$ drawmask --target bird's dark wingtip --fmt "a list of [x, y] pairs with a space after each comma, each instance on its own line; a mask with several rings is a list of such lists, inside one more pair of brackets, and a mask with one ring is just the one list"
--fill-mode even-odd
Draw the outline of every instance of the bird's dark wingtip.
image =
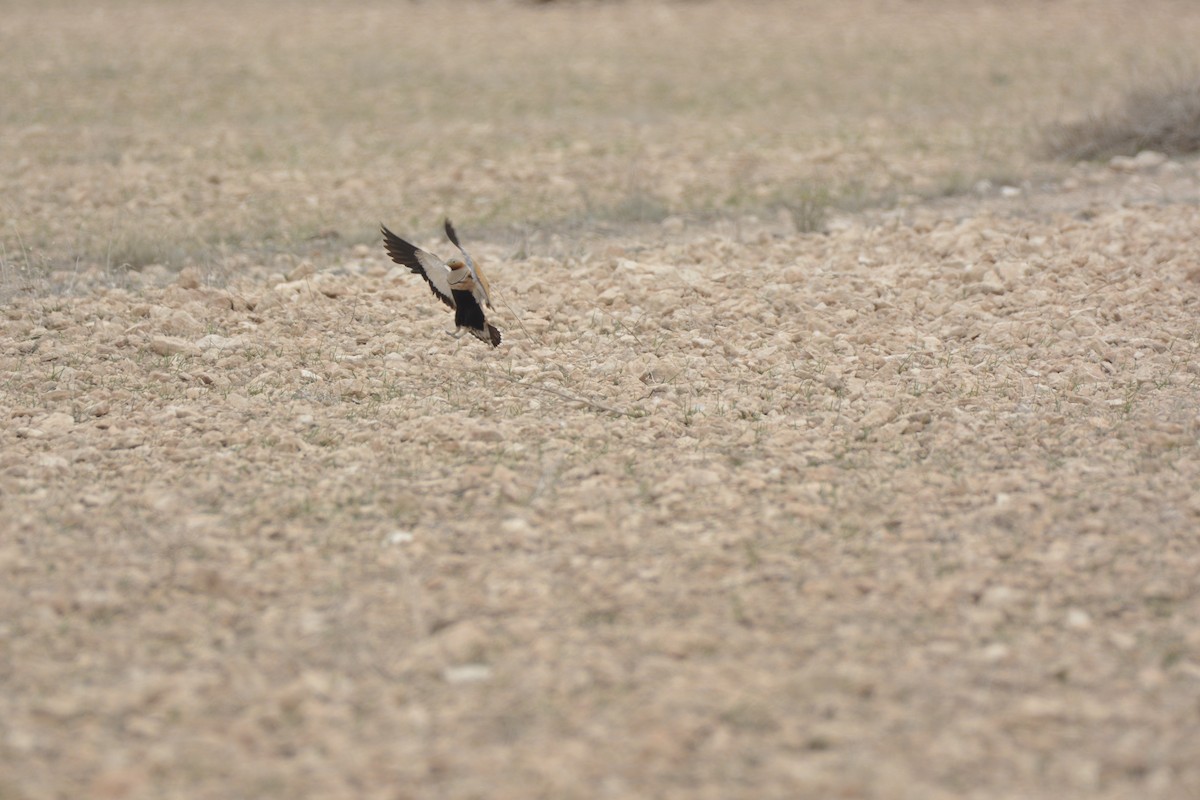
[[452, 243], [457, 247], [461, 248], [456, 232], [450, 219], [447, 216], [444, 221], [444, 227], [446, 234]]

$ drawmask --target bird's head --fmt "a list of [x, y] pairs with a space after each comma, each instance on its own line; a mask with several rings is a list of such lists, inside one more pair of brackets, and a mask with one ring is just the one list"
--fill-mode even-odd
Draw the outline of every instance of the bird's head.
[[451, 286], [456, 289], [468, 291], [474, 290], [475, 282], [466, 262], [462, 259], [455, 256], [445, 263], [450, 270], [448, 280]]

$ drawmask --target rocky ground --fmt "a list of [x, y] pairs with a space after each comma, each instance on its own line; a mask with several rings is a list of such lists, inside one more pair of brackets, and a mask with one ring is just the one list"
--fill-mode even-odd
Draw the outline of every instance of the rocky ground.
[[[5, 796], [492, 796], [977, 796], [1184, 797], [1200, 789], [1194, 754], [1200, 731], [1200, 523], [1197, 207], [1193, 202], [1089, 202], [1087, 213], [1016, 215], [988, 200], [884, 221], [839, 218], [828, 235], [670, 227], [654, 244], [610, 242], [576, 259], [510, 258], [481, 242], [501, 304], [502, 348], [446, 337], [449, 317], [412, 275], [367, 246], [330, 271], [253, 275], [214, 289], [186, 270], [163, 287], [89, 289], [70, 295], [13, 297], [3, 316], [3, 590]], [[1088, 185], [1120, 192], [1155, 175], [1100, 173]], [[1176, 185], [1200, 186], [1196, 164], [1155, 167]]]
[[[861, 210], [831, 203], [825, 223], [808, 232], [794, 205], [738, 206], [514, 227], [456, 218], [463, 242], [489, 271], [503, 345], [447, 337], [451, 317], [414, 275], [388, 261], [379, 243], [348, 236], [301, 250], [233, 246], [221, 256], [124, 267], [59, 232], [71, 222], [51, 215], [54, 182], [92, 174], [78, 201], [103, 210], [107, 179], [136, 182], [169, 221], [263, 175], [284, 196], [298, 173], [229, 167], [210, 183], [206, 161], [73, 162], [47, 151], [12, 169], [6, 202], [26, 245], [0, 260], [0, 798], [580, 797], [1181, 798], [1200, 796], [1200, 246], [1200, 163], [1155, 155], [981, 178], [941, 197], [906, 192]], [[436, 253], [450, 254], [432, 211], [420, 226], [388, 222]], [[875, 169], [852, 143], [832, 156], [843, 172]], [[196, 179], [179, 197], [151, 193], [175, 169]], [[1029, 5], [979, 11], [1021, 31]], [[719, 6], [662, 6], [660, 14], [709, 15]], [[516, 158], [498, 161], [497, 192], [514, 176]], [[902, 164], [914, 175], [934, 163], [918, 152]], [[635, 14], [568, 8], [554, 14]]]

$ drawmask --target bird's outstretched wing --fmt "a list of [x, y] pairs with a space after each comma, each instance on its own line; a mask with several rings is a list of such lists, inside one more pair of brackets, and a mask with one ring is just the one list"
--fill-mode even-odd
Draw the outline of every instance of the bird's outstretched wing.
[[426, 280], [434, 294], [447, 306], [454, 309], [456, 305], [453, 292], [449, 282], [449, 268], [441, 259], [398, 237], [385, 226], [381, 225], [386, 251], [393, 261], [420, 275]]
[[446, 217], [444, 224], [445, 232], [450, 240], [462, 253], [468, 270], [475, 286], [474, 297], [488, 307], [492, 308], [489, 289], [486, 279], [471, 257], [461, 245], [451, 221]]

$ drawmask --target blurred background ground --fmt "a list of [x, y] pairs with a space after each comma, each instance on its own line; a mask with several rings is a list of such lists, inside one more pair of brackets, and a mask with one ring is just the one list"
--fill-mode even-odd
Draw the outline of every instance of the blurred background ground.
[[[546, 3], [117, 3], [8, 3], [0, 30], [0, 410], [0, 797], [1192, 797], [1200, 790], [1194, 755], [1200, 729], [1198, 342], [1200, 172], [1171, 125], [1187, 124], [1200, 15], [1186, 2]], [[376, 244], [379, 220], [436, 250], [445, 213], [490, 270], [506, 343], [496, 351], [443, 336], [446, 314]]]
[[484, 225], [512, 239], [683, 215], [789, 214], [804, 229], [827, 204], [849, 209], [961, 192], [986, 179], [1000, 185], [1044, 178], [1047, 166], [1031, 157], [1041, 125], [1103, 107], [1146, 75], [1175, 74], [1193, 58], [1189, 26], [1198, 24], [1186, 4], [1158, 2], [1145, 9], [1125, 3], [763, 3], [746, 10], [719, 3], [639, 4], [315, 3], [165, 4], [118, 1], [91, 8], [72, 3], [14, 3], [3, 32], [4, 133], [0, 153], [5, 190], [5, 267], [69, 268], [199, 264], [214, 272], [234, 268], [247, 256], [337, 251], [345, 243], [374, 242], [376, 217], [408, 230], [433, 231], [442, 211], [477, 230]]

